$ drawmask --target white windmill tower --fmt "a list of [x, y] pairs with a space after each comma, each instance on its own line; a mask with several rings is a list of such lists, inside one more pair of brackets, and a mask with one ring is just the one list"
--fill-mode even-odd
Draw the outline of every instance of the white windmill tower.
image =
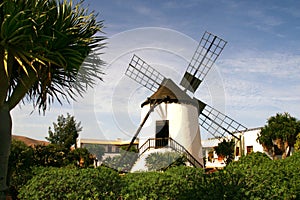
[[[194, 97], [188, 96], [187, 90], [194, 94], [197, 89], [222, 51], [227, 42], [220, 38], [208, 32], [205, 32], [180, 83], [181, 87], [176, 84], [170, 79], [166, 78], [140, 58], [134, 55], [125, 73], [129, 77], [155, 93], [142, 103], [142, 121], [132, 140], [132, 144], [139, 134], [139, 141], [140, 145], [139, 154], [140, 158], [144, 154], [156, 151], [161, 148], [166, 148], [174, 150], [184, 154], [189, 162], [196, 167], [203, 167], [201, 138], [199, 124], [208, 132], [215, 137], [224, 137], [229, 134], [236, 137], [231, 133], [246, 129], [244, 126], [213, 108]], [[151, 121], [148, 121], [148, 126], [143, 127], [151, 114]]]

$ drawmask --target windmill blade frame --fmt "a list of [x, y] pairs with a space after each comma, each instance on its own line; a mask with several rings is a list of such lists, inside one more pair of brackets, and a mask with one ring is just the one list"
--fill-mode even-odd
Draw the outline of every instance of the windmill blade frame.
[[164, 76], [152, 67], [139, 57], [134, 54], [131, 60], [125, 73], [127, 76], [143, 86], [154, 92], [157, 90], [165, 78]]
[[243, 130], [247, 130], [247, 128], [238, 122], [228, 116], [227, 116], [216, 109], [206, 104], [199, 100], [198, 99], [199, 111], [199, 123], [201, 127], [205, 129], [205, 130], [216, 138], [223, 138], [227, 136], [228, 134], [234, 137], [239, 140], [240, 138], [233, 134], [239, 132]]
[[201, 83], [204, 79], [214, 63], [221, 53], [227, 43], [226, 41], [206, 31], [203, 35], [193, 56], [181, 81], [180, 84], [181, 85], [187, 90], [191, 91], [193, 93], [195, 92]]

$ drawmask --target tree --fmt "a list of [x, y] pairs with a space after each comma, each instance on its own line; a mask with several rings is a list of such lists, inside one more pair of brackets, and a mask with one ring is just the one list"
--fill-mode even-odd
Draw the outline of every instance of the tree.
[[11, 152], [9, 158], [8, 179], [10, 187], [10, 195], [14, 198], [12, 199], [17, 199], [16, 196], [18, 195], [18, 191], [32, 176], [32, 171], [34, 156], [34, 150], [32, 147], [28, 146], [23, 142], [18, 140], [12, 140], [11, 148]]
[[268, 152], [272, 154], [273, 158], [275, 158], [276, 152], [276, 151], [282, 154], [282, 158], [286, 158], [290, 155], [291, 149], [295, 145], [296, 139], [297, 134], [300, 133], [300, 122], [294, 117], [287, 113], [278, 113], [274, 116], [271, 116], [268, 120], [266, 125], [262, 128], [261, 132], [257, 139], [259, 143], [263, 145], [264, 149]]
[[57, 123], [53, 123], [53, 127], [54, 131], [51, 130], [51, 127], [49, 127], [49, 132], [48, 130], [49, 137], [45, 137], [50, 143], [54, 144], [59, 145], [69, 150], [72, 145], [76, 144], [76, 140], [79, 136], [79, 132], [82, 131], [81, 123], [79, 122], [77, 123], [73, 116], [72, 116], [68, 113], [66, 118], [62, 115], [58, 116], [57, 121]]
[[34, 165], [38, 166], [47, 167], [49, 166], [54, 167], [61, 167], [69, 164], [68, 155], [68, 154], [70, 150], [68, 150], [61, 146], [53, 144], [50, 144], [46, 146], [42, 145], [38, 145], [34, 147]]
[[98, 161], [101, 161], [103, 156], [105, 152], [105, 148], [101, 145], [95, 144], [85, 144], [84, 146], [89, 152], [95, 156]]
[[76, 148], [68, 153], [68, 160], [69, 164], [73, 164], [75, 166], [82, 168], [87, 168], [91, 166], [93, 166], [95, 158], [88, 150], [89, 149], [83, 148]]
[[82, 6], [83, 0], [76, 4], [71, 2], [59, 0], [3, 0], [0, 4], [0, 105], [0, 139], [1, 143], [0, 148], [0, 199], [4, 198], [4, 192], [7, 188], [6, 180], [8, 160], [10, 149], [12, 121], [10, 112], [20, 101], [27, 102], [32, 102], [34, 107], [44, 112], [55, 99], [60, 103], [65, 100], [75, 99], [78, 95], [82, 95], [87, 88], [93, 86], [102, 76], [101, 67], [104, 63], [99, 57], [100, 49], [104, 47], [104, 37], [97, 34], [103, 28], [103, 22], [96, 19], [96, 15]]
[[299, 152], [300, 150], [300, 132], [296, 137], [296, 141], [294, 146], [295, 152]]
[[214, 147], [214, 151], [215, 150], [217, 155], [223, 157], [224, 161], [226, 165], [233, 161], [234, 159], [234, 148], [235, 144], [234, 140], [226, 141], [224, 138], [223, 141], [218, 144], [218, 146]]

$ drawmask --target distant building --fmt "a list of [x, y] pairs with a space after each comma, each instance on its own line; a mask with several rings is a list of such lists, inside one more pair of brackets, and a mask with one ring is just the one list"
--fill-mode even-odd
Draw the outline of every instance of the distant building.
[[[250, 129], [236, 133], [233, 134], [238, 138], [240, 138], [240, 140], [237, 139], [232, 136], [229, 136], [228, 139], [234, 139], [235, 143], [235, 160], [238, 160], [242, 155], [246, 155], [251, 153], [252, 152], [261, 152], [266, 153], [263, 149], [262, 145], [257, 141], [257, 138], [260, 133], [261, 129], [261, 127]], [[222, 141], [221, 140], [214, 138], [213, 139], [203, 140], [202, 139], [203, 153], [203, 157], [205, 157], [206, 161], [206, 168], [221, 168], [225, 166], [223, 159], [217, 156], [214, 150], [214, 147], [218, 146], [218, 143]]]
[[[88, 139], [79, 139], [78, 137], [77, 142], [77, 148], [83, 148], [88, 145], [86, 144], [91, 144], [98, 145], [104, 148], [104, 154], [102, 158], [102, 160], [106, 159], [108, 157], [113, 157], [119, 155], [120, 155], [120, 148], [126, 146], [130, 145], [130, 141], [125, 141], [120, 139], [112, 140], [106, 140]], [[133, 143], [133, 147], [138, 148], [139, 141], [137, 140]]]
[[251, 153], [254, 152], [261, 152], [265, 153], [262, 146], [257, 140], [257, 138], [261, 131], [261, 127], [257, 127], [259, 128], [248, 129], [248, 130], [244, 132], [242, 131], [238, 133], [235, 133], [233, 134], [242, 140], [238, 140], [234, 138], [232, 139], [235, 139], [235, 160], [238, 160], [242, 155], [246, 155]]
[[218, 146], [218, 144], [220, 141], [219, 139], [213, 138], [212, 139], [204, 140], [202, 140], [203, 153], [203, 157], [205, 160], [205, 164], [206, 162], [205, 168], [222, 168], [226, 165], [225, 164], [222, 158], [218, 157], [214, 150], [214, 147]]

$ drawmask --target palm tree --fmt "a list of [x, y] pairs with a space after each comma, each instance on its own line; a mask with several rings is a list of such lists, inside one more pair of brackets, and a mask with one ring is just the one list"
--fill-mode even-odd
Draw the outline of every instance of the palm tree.
[[87, 88], [94, 85], [102, 77], [101, 67], [104, 63], [99, 57], [100, 51], [104, 46], [105, 37], [99, 35], [103, 27], [103, 21], [97, 21], [94, 12], [90, 12], [80, 3], [74, 4], [65, 0], [3, 0], [0, 4], [0, 139], [1, 143], [0, 148], [0, 196], [4, 196], [3, 193], [7, 189], [6, 182], [6, 175], [11, 138], [11, 132], [12, 122], [10, 112], [20, 101], [24, 102], [32, 102], [34, 107], [39, 111], [44, 112], [55, 99], [60, 103], [65, 100], [75, 99], [78, 95], [82, 95]]

